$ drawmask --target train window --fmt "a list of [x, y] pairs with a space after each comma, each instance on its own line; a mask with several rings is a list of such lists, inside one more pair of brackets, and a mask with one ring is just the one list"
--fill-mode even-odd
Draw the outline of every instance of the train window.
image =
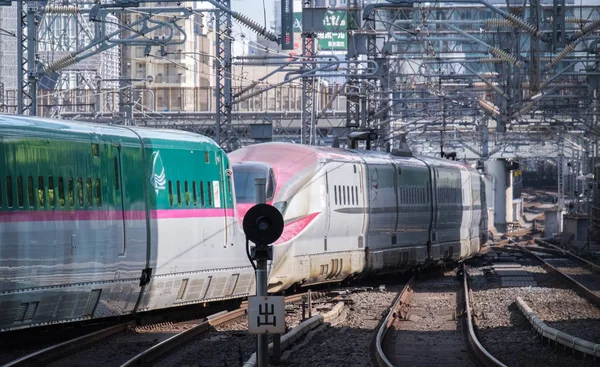
[[189, 190], [188, 181], [186, 181], [184, 182], [185, 198], [186, 206], [190, 206], [190, 195]]
[[354, 187], [350, 187], [352, 201], [352, 205], [355, 205], [355, 198]]
[[92, 153], [94, 157], [99, 157], [99, 148], [98, 144], [92, 144]]
[[336, 206], [338, 204], [337, 191], [337, 185], [334, 185], [334, 197], [335, 199], [334, 200]]
[[401, 167], [397, 167], [398, 170], [398, 174], [401, 175], [402, 174], [402, 170]]
[[205, 205], [204, 185], [204, 182], [200, 182], [200, 194], [201, 206], [204, 207]]
[[92, 180], [89, 178], [87, 178], [86, 182], [86, 186], [87, 198], [88, 206], [91, 207], [93, 206], [93, 195]]
[[33, 208], [35, 206], [34, 203], [35, 199], [34, 198], [34, 191], [33, 178], [32, 176], [28, 176], [27, 188], [28, 194], [28, 204], [30, 208]]
[[192, 186], [193, 200], [194, 206], [197, 206], [197, 199], [196, 186], [196, 182], [194, 181], [192, 181]]
[[177, 194], [177, 198], [178, 206], [182, 206], [181, 190], [180, 181], [177, 181], [176, 184]]
[[45, 204], [45, 198], [44, 185], [44, 181], [43, 176], [38, 176], [38, 200], [39, 206], [42, 210], [44, 208]]
[[353, 165], [353, 170], [356, 175], [357, 172], [356, 165]]
[[349, 206], [351, 203], [349, 188], [349, 186], [345, 186], [345, 191], [348, 203]]
[[80, 208], [81, 206], [81, 209], [84, 205], [84, 201], [83, 184], [82, 178], [81, 177], [77, 179], [77, 184], [78, 202]]
[[60, 177], [58, 179], [58, 188], [59, 200], [59, 204], [60, 206], [64, 206], [65, 205], [65, 201], [64, 186], [63, 179], [64, 178]]
[[68, 193], [69, 205], [70, 207], [74, 207], [74, 183], [72, 178], [69, 178], [68, 181]]
[[205, 151], [204, 154], [205, 159], [205, 163], [210, 163], [210, 153], [207, 151]]
[[212, 196], [211, 181], [207, 182], [207, 189], [208, 205], [209, 207], [212, 206]]
[[342, 193], [343, 199], [343, 204], [346, 205], [347, 203], [347, 198], [346, 191], [344, 186], [341, 186]]
[[169, 200], [170, 206], [172, 206], [174, 205], [173, 190], [172, 185], [172, 181], [169, 180], [168, 182], [169, 194]]
[[275, 182], [275, 178], [274, 173], [272, 169], [270, 169], [269, 172], [269, 176], [267, 181], [266, 194], [266, 199], [269, 200], [273, 198], [276, 183]]
[[356, 204], [359, 205], [358, 187], [359, 186], [355, 186], [354, 188], [355, 190], [356, 200]]
[[118, 190], [119, 190], [119, 170], [117, 157], [114, 157], [114, 164], [115, 182], [115, 189]]
[[53, 208], [55, 205], [55, 192], [53, 178], [54, 177], [50, 176], [48, 178], [48, 203], [50, 208]]
[[100, 179], [96, 178], [95, 182], [96, 194], [96, 202], [97, 206], [101, 206], [102, 205], [102, 201], [101, 184]]
[[24, 195], [22, 178], [21, 176], [17, 176], [17, 193], [18, 203], [19, 207], [23, 207], [24, 201]]
[[13, 206], [13, 199], [14, 201], [13, 195], [12, 178], [11, 176], [7, 176], [6, 179], [6, 186], [7, 204], [9, 208], [12, 208]]

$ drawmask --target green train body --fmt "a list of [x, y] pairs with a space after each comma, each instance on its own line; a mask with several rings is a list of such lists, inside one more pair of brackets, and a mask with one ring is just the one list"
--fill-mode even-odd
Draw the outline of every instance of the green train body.
[[96, 317], [112, 316], [185, 304], [245, 296], [253, 291], [253, 275], [243, 247], [233, 245], [240, 234], [234, 211], [233, 189], [227, 156], [212, 140], [193, 133], [117, 126], [104, 126], [18, 116], [2, 115], [0, 119], [0, 236], [0, 330]]

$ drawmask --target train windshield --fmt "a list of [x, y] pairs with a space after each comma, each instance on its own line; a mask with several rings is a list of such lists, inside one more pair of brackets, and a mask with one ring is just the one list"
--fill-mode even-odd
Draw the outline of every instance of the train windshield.
[[233, 169], [234, 184], [237, 203], [256, 203], [255, 186], [255, 178], [266, 178], [266, 196], [267, 202], [273, 198], [275, 186], [275, 181], [272, 168], [268, 164], [257, 162], [244, 162], [242, 163], [234, 163], [232, 167]]

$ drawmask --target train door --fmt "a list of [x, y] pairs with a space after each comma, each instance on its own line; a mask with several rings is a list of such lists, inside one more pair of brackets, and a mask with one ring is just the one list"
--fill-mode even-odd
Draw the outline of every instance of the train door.
[[[108, 174], [111, 179], [112, 177], [113, 185], [112, 190], [114, 190], [115, 206], [117, 211], [121, 212], [121, 221], [118, 225], [117, 233], [122, 233], [122, 240], [119, 247], [118, 256], [126, 256], [126, 250], [128, 237], [127, 234], [127, 227], [125, 211], [125, 197], [124, 193], [125, 189], [125, 184], [123, 180], [122, 169], [122, 154], [121, 143], [118, 141], [113, 141], [111, 152], [112, 161], [110, 165], [112, 168], [112, 174]], [[121, 236], [117, 236], [118, 239]]]
[[225, 228], [224, 235], [224, 245], [227, 246], [232, 245], [236, 234], [236, 227], [234, 221], [235, 218], [233, 210], [233, 195], [232, 172], [229, 166], [229, 161], [223, 152], [217, 152], [217, 162], [219, 169], [220, 180], [219, 181], [219, 185], [213, 185], [213, 189], [220, 191], [215, 193], [215, 198], [219, 195], [221, 205], [223, 212], [224, 224]]
[[363, 247], [364, 203], [360, 178], [360, 164], [340, 163], [335, 162], [329, 164], [326, 175], [327, 193], [327, 202], [326, 207], [328, 215], [327, 220], [326, 240], [324, 244], [324, 251], [340, 251], [348, 249], [349, 247], [354, 249]]
[[[460, 187], [462, 191], [461, 199], [462, 198], [461, 206], [462, 210], [462, 220], [460, 228], [461, 246], [470, 253], [471, 232], [472, 212], [472, 202], [471, 179], [471, 174], [466, 169], [462, 168], [460, 170]], [[467, 252], [465, 256], [469, 255]]]

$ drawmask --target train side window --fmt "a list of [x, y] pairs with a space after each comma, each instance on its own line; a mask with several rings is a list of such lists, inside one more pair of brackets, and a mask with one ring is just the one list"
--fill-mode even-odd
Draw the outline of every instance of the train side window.
[[354, 187], [355, 191], [356, 199], [356, 203], [357, 205], [361, 204], [359, 202], [358, 190], [358, 186], [356, 186]]
[[118, 190], [119, 190], [119, 170], [117, 157], [114, 157], [114, 164], [115, 182], [115, 189]]
[[17, 190], [18, 205], [19, 207], [23, 207], [24, 201], [24, 195], [22, 178], [21, 176], [17, 176]]
[[205, 163], [208, 163], [206, 164], [210, 163], [210, 153], [207, 151], [204, 152]]
[[192, 186], [193, 200], [194, 206], [197, 206], [197, 197], [196, 186], [196, 182], [194, 181], [192, 181]]
[[29, 208], [34, 208], [35, 206], [35, 197], [33, 194], [33, 176], [28, 176], [27, 179], [27, 198], [28, 202], [27, 203]]
[[38, 199], [39, 207], [40, 209], [44, 209], [45, 205], [45, 198], [44, 181], [43, 176], [38, 176], [38, 191], [37, 189], [38, 195]]
[[86, 181], [86, 185], [87, 197], [88, 207], [92, 207], [93, 205], [93, 193], [92, 180], [89, 178], [88, 177]]
[[348, 203], [349, 206], [351, 203], [349, 188], [349, 186], [345, 186], [345, 191]]
[[177, 196], [177, 200], [178, 206], [182, 206], [181, 190], [180, 181], [176, 181]]
[[201, 206], [204, 207], [205, 205], [205, 199], [204, 186], [204, 182], [201, 181], [200, 184], [200, 194]]
[[74, 185], [73, 178], [69, 178], [68, 181], [68, 193], [69, 205], [71, 208], [74, 207]]
[[83, 209], [84, 203], [83, 182], [81, 177], [80, 176], [77, 180], [78, 206]]
[[7, 176], [6, 179], [6, 190], [7, 200], [7, 204], [9, 208], [12, 208], [14, 203], [13, 193], [12, 180], [12, 176]]
[[334, 199], [335, 197], [334, 202], [336, 206], [338, 203], [338, 196], [337, 198], [338, 193], [337, 189], [337, 185], [334, 185]]
[[355, 198], [354, 191], [354, 187], [350, 187], [351, 195], [351, 201], [352, 205], [355, 205]]
[[212, 185], [210, 181], [209, 181], [207, 182], [206, 183], [206, 197], [208, 200], [208, 206], [211, 207], [212, 205]]
[[186, 181], [184, 182], [185, 198], [186, 206], [190, 206], [190, 195], [189, 190], [188, 181]]
[[64, 184], [63, 179], [64, 178], [60, 177], [58, 179], [58, 187], [59, 201], [59, 205], [62, 207], [64, 207], [65, 203]]
[[96, 143], [92, 144], [92, 153], [94, 157], [99, 157], [99, 148], [98, 144], [94, 144]]
[[102, 201], [101, 184], [100, 179], [96, 178], [95, 182], [96, 194], [96, 202], [97, 206], [101, 206], [102, 205]]
[[345, 189], [345, 186], [342, 185], [341, 187], [343, 199], [343, 204], [346, 205], [347, 205], [347, 193]]
[[173, 206], [174, 204], [173, 190], [172, 186], [172, 182], [170, 179], [168, 182], [169, 196], [169, 200], [170, 206]]
[[53, 177], [49, 175], [48, 180], [48, 200], [49, 208], [54, 208], [56, 204], [55, 191]]

